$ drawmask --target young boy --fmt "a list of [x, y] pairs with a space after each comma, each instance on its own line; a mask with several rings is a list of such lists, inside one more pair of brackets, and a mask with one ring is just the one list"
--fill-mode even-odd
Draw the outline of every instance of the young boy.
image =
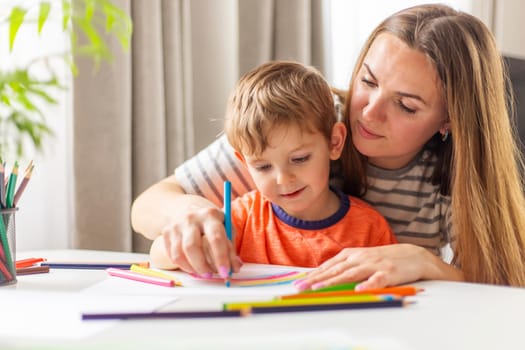
[[374, 246], [396, 243], [396, 239], [384, 218], [373, 208], [361, 200], [347, 195], [329, 186], [330, 163], [341, 156], [347, 133], [344, 123], [336, 121], [336, 112], [330, 87], [316, 69], [294, 62], [278, 61], [264, 64], [249, 72], [241, 78], [229, 100], [226, 114], [225, 133], [237, 156], [247, 167], [257, 189], [232, 201], [232, 222], [235, 229], [235, 243], [236, 251], [243, 262], [315, 267], [332, 257], [344, 248]]

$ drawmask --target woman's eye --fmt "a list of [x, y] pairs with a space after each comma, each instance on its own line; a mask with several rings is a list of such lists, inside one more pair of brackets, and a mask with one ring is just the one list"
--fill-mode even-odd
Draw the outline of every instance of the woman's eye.
[[294, 163], [303, 163], [309, 160], [310, 159], [310, 155], [305, 155], [307, 156], [293, 158], [292, 161]]
[[361, 80], [364, 84], [370, 87], [374, 87], [377, 85], [374, 82], [364, 77]]
[[412, 114], [416, 113], [416, 110], [408, 107], [400, 101], [398, 103], [401, 109], [410, 114]]

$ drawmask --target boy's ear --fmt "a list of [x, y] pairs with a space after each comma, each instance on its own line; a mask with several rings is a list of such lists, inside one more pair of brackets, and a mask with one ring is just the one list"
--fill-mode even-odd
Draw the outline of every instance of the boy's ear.
[[241, 161], [245, 166], [246, 164], [246, 162], [243, 156], [240, 152], [236, 151], [234, 151], [235, 157]]
[[330, 159], [335, 160], [339, 159], [343, 150], [347, 134], [347, 129], [343, 122], [338, 122], [333, 126], [331, 135], [330, 146]]

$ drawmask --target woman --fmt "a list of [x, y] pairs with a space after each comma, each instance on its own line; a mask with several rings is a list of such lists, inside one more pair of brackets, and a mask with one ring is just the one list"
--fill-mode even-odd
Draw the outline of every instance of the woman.
[[[401, 11], [389, 17], [374, 30], [359, 57], [345, 101], [344, 118], [350, 133], [346, 147], [342, 174], [345, 192], [360, 195], [387, 218], [401, 244], [381, 247], [345, 249], [297, 284], [299, 289], [315, 288], [350, 281], [362, 281], [359, 288], [374, 288], [426, 279], [439, 279], [525, 286], [525, 203], [521, 178], [522, 167], [506, 104], [506, 75], [493, 36], [483, 23], [476, 18], [443, 5], [421, 5]], [[241, 172], [242, 167], [235, 165], [223, 141], [219, 141], [177, 169], [176, 174], [151, 187], [136, 200], [132, 209], [132, 224], [137, 231], [154, 240], [151, 252], [153, 258], [161, 256], [160, 251], [167, 249], [170, 259], [156, 262], [164, 266], [176, 266], [203, 274], [216, 270], [216, 266], [227, 265], [238, 271], [241, 264], [224, 234], [219, 193], [213, 194], [225, 178], [233, 180], [238, 195], [254, 187]], [[446, 243], [451, 244], [454, 256], [451, 265], [439, 257]], [[200, 254], [202, 244], [207, 247], [209, 254]], [[215, 204], [198, 194], [206, 194]]]

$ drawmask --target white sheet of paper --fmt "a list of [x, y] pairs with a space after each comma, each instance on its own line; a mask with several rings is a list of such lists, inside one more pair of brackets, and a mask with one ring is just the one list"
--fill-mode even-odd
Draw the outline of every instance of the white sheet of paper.
[[16, 289], [0, 291], [0, 308], [2, 316], [0, 320], [0, 336], [32, 338], [58, 338], [63, 339], [67, 338], [72, 339], [86, 337], [112, 326], [116, 321], [87, 322], [80, 319], [83, 312], [143, 312], [156, 310], [174, 301], [177, 297], [162, 297], [152, 298], [148, 296], [96, 295], [80, 293], [17, 291]]
[[[202, 281], [196, 279], [186, 273], [178, 271], [162, 271], [163, 273], [170, 274], [182, 281], [184, 285], [183, 287], [175, 287], [169, 288], [121, 278], [109, 276], [104, 280], [84, 290], [87, 293], [93, 294], [108, 293], [115, 295], [126, 295], [177, 296], [205, 296], [222, 297], [225, 301], [229, 300], [233, 297], [251, 298], [256, 297], [264, 297], [269, 298], [279, 295], [296, 293], [297, 291], [292, 283], [270, 285], [242, 287], [238, 286], [232, 286], [228, 288], [222, 283]], [[232, 277], [241, 278], [255, 277], [267, 275], [285, 273], [291, 271], [306, 271], [310, 269], [282, 266], [254, 264], [245, 264], [239, 272]]]

